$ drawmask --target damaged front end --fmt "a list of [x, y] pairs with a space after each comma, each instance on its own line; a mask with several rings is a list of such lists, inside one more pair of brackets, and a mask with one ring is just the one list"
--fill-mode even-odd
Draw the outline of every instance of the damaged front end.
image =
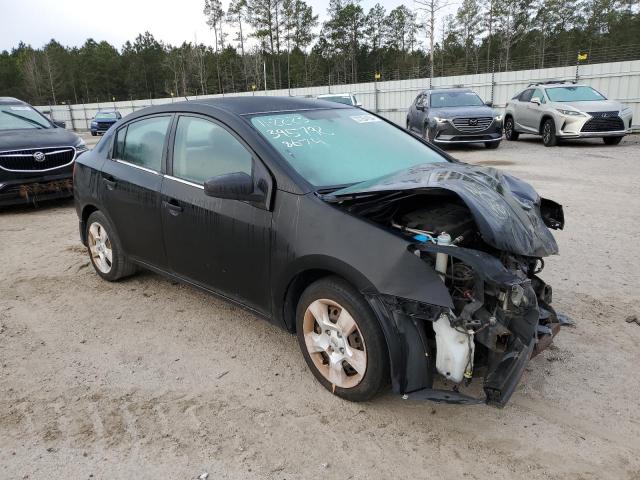
[[[463, 164], [421, 166], [372, 183], [343, 189], [324, 198], [355, 214], [385, 227], [406, 239], [406, 248], [433, 269], [445, 284], [451, 298], [439, 304], [428, 304], [390, 292], [367, 296], [378, 317], [387, 319], [383, 328], [388, 339], [395, 336], [404, 347], [392, 360], [393, 388], [407, 398], [466, 404], [485, 402], [503, 407], [512, 395], [530, 358], [549, 346], [561, 324], [551, 305], [553, 290], [538, 277], [544, 266], [543, 257], [557, 253], [557, 246], [548, 228], [562, 228], [564, 224], [562, 207], [554, 202], [539, 198], [530, 185], [491, 169], [484, 169]], [[484, 399], [462, 393], [461, 387], [468, 386], [475, 377], [483, 377]], [[453, 388], [447, 390], [433, 388], [437, 373]]]

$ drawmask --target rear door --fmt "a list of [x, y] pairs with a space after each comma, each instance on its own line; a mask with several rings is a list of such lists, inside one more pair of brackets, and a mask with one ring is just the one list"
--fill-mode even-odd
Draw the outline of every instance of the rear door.
[[514, 120], [516, 127], [520, 130], [529, 130], [526, 123], [527, 117], [528, 106], [529, 102], [532, 97], [534, 89], [530, 88], [525, 90], [519, 95], [518, 99], [513, 102], [514, 108], [513, 112], [514, 114]]
[[162, 189], [162, 219], [164, 239], [171, 270], [195, 283], [209, 288], [265, 314], [270, 314], [270, 270], [271, 214], [266, 205], [257, 205], [236, 200], [214, 198], [205, 195], [203, 185], [206, 180], [216, 176], [230, 173], [243, 172], [253, 176], [264, 175], [271, 182], [268, 172], [243, 141], [223, 125], [207, 117], [186, 114], [178, 117], [173, 134], [170, 171], [166, 177]]
[[166, 268], [166, 256], [164, 250], [160, 217], [160, 192], [163, 179], [163, 166], [166, 156], [168, 131], [173, 116], [169, 114], [144, 117], [126, 124], [117, 131], [110, 160], [105, 162], [102, 169], [99, 189], [101, 200], [107, 215], [113, 223], [124, 250], [129, 256], [160, 268]]

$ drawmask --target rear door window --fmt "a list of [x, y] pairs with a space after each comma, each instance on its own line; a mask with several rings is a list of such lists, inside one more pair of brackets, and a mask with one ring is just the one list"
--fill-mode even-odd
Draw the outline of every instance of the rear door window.
[[529, 102], [531, 99], [533, 95], [533, 89], [527, 89], [520, 95], [520, 99], [518, 99], [522, 102]]
[[211, 121], [199, 117], [181, 116], [177, 124], [173, 154], [173, 176], [200, 184], [216, 176], [240, 172], [252, 175], [252, 154], [232, 134], [223, 127]]
[[116, 145], [114, 157], [132, 164], [159, 172], [161, 169], [164, 144], [171, 118], [170, 116], [158, 116], [139, 120], [129, 124], [123, 129], [119, 130], [116, 139]]

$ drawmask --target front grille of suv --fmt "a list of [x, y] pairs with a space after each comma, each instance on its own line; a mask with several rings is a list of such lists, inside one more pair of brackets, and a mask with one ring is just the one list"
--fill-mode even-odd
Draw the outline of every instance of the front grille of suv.
[[622, 120], [618, 115], [618, 111], [608, 111], [604, 112], [587, 112], [592, 118], [587, 121], [582, 127], [581, 132], [604, 132], [624, 130], [624, 124]]
[[460, 117], [458, 118], [454, 118], [452, 122], [455, 128], [461, 132], [468, 133], [477, 133], [486, 130], [491, 125], [493, 121], [493, 117]]
[[0, 152], [0, 168], [6, 170], [16, 172], [33, 172], [50, 170], [62, 167], [71, 163], [75, 156], [75, 149], [72, 147], [50, 147], [52, 148], [31, 149], [8, 151]]

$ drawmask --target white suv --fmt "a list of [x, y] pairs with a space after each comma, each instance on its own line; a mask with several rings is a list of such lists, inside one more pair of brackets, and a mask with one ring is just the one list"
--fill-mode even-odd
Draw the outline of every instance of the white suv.
[[507, 103], [504, 120], [504, 132], [507, 140], [517, 140], [521, 133], [541, 135], [545, 146], [555, 146], [560, 139], [569, 138], [601, 137], [606, 145], [617, 145], [625, 134], [631, 133], [632, 109], [616, 101], [608, 100], [600, 93], [591, 87], [570, 82], [543, 82], [529, 85], [527, 89], [518, 93]]

